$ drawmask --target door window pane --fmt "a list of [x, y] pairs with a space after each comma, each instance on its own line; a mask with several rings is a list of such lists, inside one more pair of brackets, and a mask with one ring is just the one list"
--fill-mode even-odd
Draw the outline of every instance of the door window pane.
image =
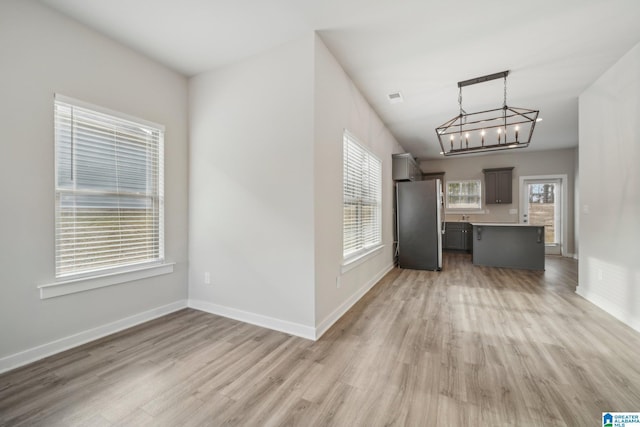
[[555, 202], [556, 196], [556, 189], [557, 185], [553, 183], [537, 183], [528, 185], [529, 219], [530, 224], [535, 225], [545, 225], [545, 244], [558, 244], [556, 221], [556, 206]]

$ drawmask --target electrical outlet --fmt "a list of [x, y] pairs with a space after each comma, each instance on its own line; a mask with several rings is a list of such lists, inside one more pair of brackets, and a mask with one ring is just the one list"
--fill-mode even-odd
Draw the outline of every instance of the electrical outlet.
[[204, 282], [206, 285], [210, 285], [211, 283], [210, 277], [210, 273], [209, 272], [205, 272], [204, 275]]
[[336, 279], [336, 288], [340, 288], [341, 286], [341, 281], [340, 276], [337, 276]]

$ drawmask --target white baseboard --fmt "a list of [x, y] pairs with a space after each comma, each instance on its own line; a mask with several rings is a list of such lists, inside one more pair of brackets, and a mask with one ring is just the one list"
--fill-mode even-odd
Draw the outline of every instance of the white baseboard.
[[0, 373], [5, 372], [47, 357], [137, 325], [188, 307], [293, 335], [312, 340], [317, 340], [356, 303], [386, 274], [394, 268], [391, 263], [366, 283], [329, 315], [316, 327], [300, 324], [240, 310], [203, 301], [190, 299], [178, 301], [94, 328], [7, 356], [0, 358]]
[[578, 286], [576, 290], [577, 294], [609, 314], [640, 333], [640, 318], [637, 314], [627, 311], [629, 310], [622, 311], [619, 305], [615, 304], [603, 297]]
[[392, 262], [367, 282], [324, 319], [320, 323], [316, 328], [315, 335], [315, 339], [317, 340], [354, 305], [390, 271], [394, 268], [394, 264]]
[[187, 300], [183, 300], [159, 307], [122, 319], [63, 338], [48, 343], [11, 355], [0, 358], [0, 373], [5, 372], [49, 356], [103, 337], [179, 310], [187, 307]]
[[266, 328], [286, 333], [311, 340], [315, 340], [315, 328], [305, 325], [250, 312], [245, 311], [200, 300], [189, 299], [188, 304], [189, 307], [195, 309], [247, 323]]
[[394, 268], [393, 262], [377, 274], [360, 288], [321, 322], [317, 327], [313, 327], [266, 316], [237, 309], [208, 302], [200, 300], [190, 299], [188, 302], [189, 307], [195, 309], [262, 327], [286, 333], [307, 339], [314, 340], [318, 339], [339, 319], [373, 287], [385, 275]]

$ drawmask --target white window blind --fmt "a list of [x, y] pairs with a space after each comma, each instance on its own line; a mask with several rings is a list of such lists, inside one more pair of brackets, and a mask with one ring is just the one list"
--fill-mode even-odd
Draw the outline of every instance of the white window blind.
[[354, 137], [345, 131], [343, 139], [343, 255], [345, 259], [355, 256], [381, 243], [381, 162], [370, 152], [356, 141]]
[[164, 257], [163, 214], [163, 127], [85, 104], [56, 94], [54, 105], [56, 168], [55, 244], [56, 254], [56, 277], [60, 278], [78, 274], [102, 273], [104, 270], [144, 263], [162, 261]]
[[447, 209], [481, 209], [481, 180], [463, 180], [461, 181], [448, 181], [446, 186], [447, 190]]

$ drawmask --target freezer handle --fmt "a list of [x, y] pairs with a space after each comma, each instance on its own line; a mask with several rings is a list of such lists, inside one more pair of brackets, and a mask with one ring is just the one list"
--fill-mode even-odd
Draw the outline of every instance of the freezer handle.
[[394, 184], [395, 198], [396, 207], [395, 205], [396, 235], [395, 233], [396, 243], [395, 252], [394, 256], [397, 257], [399, 256], [399, 234], [400, 230], [399, 219], [399, 191], [398, 184], [396, 181]]

